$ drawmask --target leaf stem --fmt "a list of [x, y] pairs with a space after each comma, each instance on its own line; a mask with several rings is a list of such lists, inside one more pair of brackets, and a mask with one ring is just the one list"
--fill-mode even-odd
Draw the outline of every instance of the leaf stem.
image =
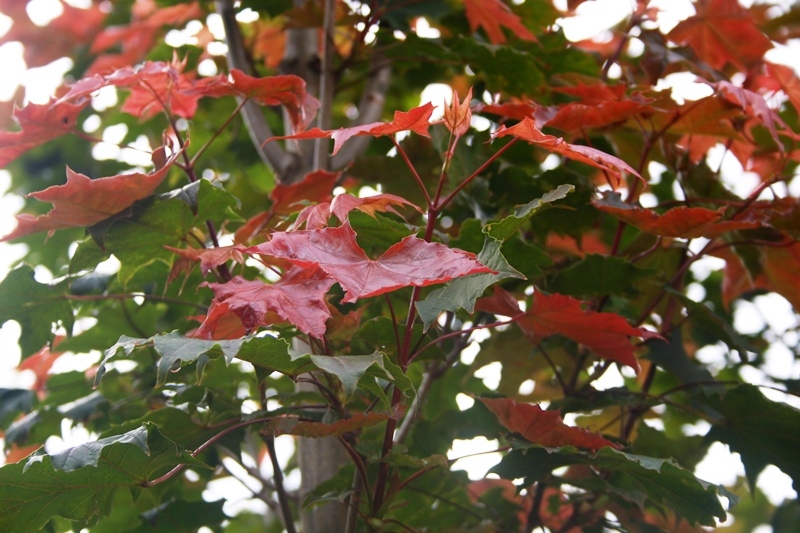
[[[238, 429], [249, 426], [270, 421], [273, 417], [265, 417], [238, 423], [228, 427], [210, 438], [189, 454], [194, 458], [219, 440], [228, 434]], [[163, 475], [151, 481], [143, 481], [140, 485], [146, 488], [154, 486], [169, 480], [184, 469], [188, 465], [184, 464], [179, 464]]]
[[189, 163], [193, 168], [198, 159], [226, 128], [239, 113], [249, 99], [244, 98], [243, 97], [235, 109], [225, 121], [206, 142], [202, 145], [191, 159]]
[[165, 296], [154, 295], [143, 293], [120, 293], [118, 294], [88, 295], [81, 295], [65, 294], [61, 296], [67, 300], [84, 301], [124, 300], [129, 300], [137, 298], [141, 298], [145, 300], [189, 306], [195, 307], [205, 313], [209, 308], [205, 305]]
[[449, 194], [438, 204], [434, 208], [437, 213], [450, 203], [454, 197], [476, 177], [480, 174], [499, 157], [519, 140], [518, 138], [512, 138], [510, 142], [509, 142], [488, 158], [482, 165], [466, 178]]
[[408, 156], [394, 136], [392, 134], [391, 138], [398, 152], [401, 156], [417, 182], [425, 198], [427, 206], [429, 210], [433, 207], [433, 203], [420, 176], [410, 160]]

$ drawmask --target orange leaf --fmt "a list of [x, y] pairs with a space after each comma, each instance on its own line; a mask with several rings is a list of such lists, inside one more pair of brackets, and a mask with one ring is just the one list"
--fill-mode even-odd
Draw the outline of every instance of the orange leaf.
[[546, 150], [595, 167], [609, 172], [619, 178], [622, 172], [628, 173], [643, 179], [639, 173], [619, 158], [590, 147], [567, 143], [564, 139], [543, 133], [536, 125], [534, 120], [526, 117], [519, 123], [511, 127], [501, 126], [495, 134], [497, 138], [508, 136], [513, 136], [527, 141]]
[[469, 129], [472, 113], [470, 108], [470, 104], [472, 97], [472, 89], [470, 88], [463, 104], [460, 101], [457, 91], [453, 90], [453, 98], [450, 106], [446, 107], [444, 113], [444, 122], [449, 131], [456, 137], [460, 137]]
[[272, 211], [277, 214], [285, 215], [296, 211], [302, 208], [302, 204], [307, 202], [316, 203], [327, 201], [331, 199], [333, 189], [340, 174], [338, 173], [319, 170], [308, 174], [300, 181], [291, 185], [277, 184], [269, 196], [273, 202]]
[[502, 29], [504, 27], [512, 31], [518, 38], [528, 41], [538, 42], [536, 38], [522, 23], [520, 17], [514, 14], [509, 7], [500, 0], [464, 0], [466, 16], [469, 22], [470, 30], [474, 33], [479, 26], [484, 29], [491, 43], [496, 44], [502, 44], [507, 41]]
[[631, 367], [638, 372], [639, 366], [634, 354], [634, 349], [629, 337], [651, 338], [655, 334], [645, 329], [631, 326], [623, 317], [613, 313], [597, 312], [583, 309], [579, 300], [559, 294], [547, 295], [538, 291], [534, 292], [533, 301], [526, 312], [520, 311], [516, 301], [502, 289], [495, 287], [493, 295], [479, 300], [476, 309], [511, 317], [533, 343], [538, 343], [544, 338], [555, 334], [559, 334], [582, 344], [595, 353], [598, 357]]
[[0, 168], [4, 168], [12, 161], [27, 151], [48, 141], [73, 131], [79, 113], [91, 102], [87, 98], [74, 103], [52, 100], [47, 104], [37, 104], [29, 103], [21, 109], [15, 109], [13, 115], [14, 120], [20, 125], [22, 131], [10, 132], [0, 132]]
[[715, 69], [722, 69], [728, 61], [745, 71], [762, 60], [764, 53], [773, 47], [772, 43], [757, 27], [750, 12], [739, 4], [738, 0], [698, 0], [695, 4], [696, 14], [680, 22], [666, 37], [679, 44], [687, 44], [692, 47], [699, 58]]
[[244, 264], [244, 259], [241, 248], [237, 246], [228, 246], [212, 248], [204, 248], [200, 249], [192, 248], [181, 249], [168, 246], [163, 247], [182, 257], [195, 262], [200, 261], [202, 275], [205, 275], [216, 267], [231, 260], [240, 264]]
[[520, 434], [527, 440], [533, 443], [548, 447], [572, 446], [589, 449], [595, 451], [608, 445], [619, 449], [619, 446], [597, 434], [581, 428], [566, 425], [558, 411], [546, 411], [535, 405], [524, 403], [519, 403], [509, 398], [492, 399], [488, 398], [479, 398], [482, 403], [497, 416], [500, 423], [511, 432]]
[[334, 214], [340, 221], [344, 222], [348, 213], [354, 209], [359, 210], [375, 218], [375, 213], [388, 211], [399, 215], [393, 206], [409, 206], [422, 214], [422, 210], [414, 204], [398, 196], [391, 194], [380, 194], [364, 198], [358, 198], [346, 193], [338, 195], [334, 198], [330, 206], [330, 212]]
[[175, 151], [162, 168], [150, 174], [145, 174], [137, 172], [95, 179], [73, 171], [67, 167], [67, 181], [65, 185], [53, 186], [27, 196], [53, 204], [53, 208], [46, 214], [38, 216], [27, 214], [17, 215], [17, 227], [13, 232], [3, 237], [0, 241], [7, 241], [42, 231], [52, 232], [63, 228], [90, 226], [121, 212], [137, 201], [150, 196], [165, 178], [170, 168], [181, 152]]
[[249, 330], [266, 324], [268, 315], [272, 313], [282, 320], [289, 322], [305, 333], [320, 339], [325, 332], [325, 322], [331, 316], [323, 298], [335, 281], [319, 268], [291, 267], [279, 281], [273, 284], [268, 284], [258, 280], [247, 280], [239, 276], [226, 283], [211, 283], [205, 284], [214, 291], [215, 297], [209, 310], [208, 315], [198, 331], [198, 336], [211, 339], [219, 321], [226, 313], [232, 313], [239, 317], [244, 327]]
[[742, 229], [751, 229], [761, 226], [759, 222], [753, 221], [723, 220], [725, 209], [724, 207], [716, 211], [698, 207], [679, 207], [669, 210], [662, 215], [651, 209], [631, 206], [618, 201], [610, 201], [608, 196], [605, 200], [592, 202], [597, 208], [633, 226], [642, 231], [655, 234], [663, 237], [692, 239], [700, 237], [713, 238], [727, 232]]
[[407, 112], [395, 111], [393, 121], [388, 123], [377, 122], [348, 128], [342, 128], [335, 130], [323, 130], [316, 128], [297, 134], [268, 139], [267, 142], [277, 140], [292, 139], [296, 140], [322, 138], [334, 138], [333, 156], [337, 153], [345, 142], [354, 136], [372, 135], [376, 137], [386, 135], [392, 135], [396, 133], [409, 130], [429, 138], [428, 129], [430, 125], [429, 119], [434, 109], [432, 103], [427, 103], [419, 107], [414, 108]]

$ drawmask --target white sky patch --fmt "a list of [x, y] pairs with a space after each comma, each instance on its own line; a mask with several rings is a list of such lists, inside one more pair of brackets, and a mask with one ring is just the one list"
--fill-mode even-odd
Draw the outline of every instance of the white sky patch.
[[485, 453], [498, 449], [499, 445], [497, 440], [488, 440], [483, 437], [477, 437], [470, 440], [462, 440], [458, 439], [454, 440], [451, 448], [447, 455], [448, 459], [459, 459], [452, 464], [451, 470], [465, 470], [469, 478], [473, 480], [483, 479], [488, 471], [490, 469], [499, 462], [502, 457], [500, 453]]

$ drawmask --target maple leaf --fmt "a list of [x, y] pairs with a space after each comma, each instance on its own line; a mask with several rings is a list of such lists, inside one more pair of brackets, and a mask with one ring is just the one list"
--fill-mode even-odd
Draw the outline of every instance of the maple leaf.
[[0, 242], [14, 239], [42, 231], [52, 232], [63, 228], [91, 226], [121, 212], [137, 201], [150, 196], [166, 177], [171, 166], [180, 154], [180, 151], [174, 151], [163, 167], [149, 174], [136, 172], [94, 179], [73, 171], [68, 166], [66, 171], [67, 181], [64, 185], [53, 186], [41, 191], [32, 193], [27, 196], [53, 204], [53, 208], [46, 214], [38, 216], [22, 214], [16, 216], [17, 226], [15, 230], [1, 239]]
[[163, 246], [167, 249], [186, 259], [195, 262], [199, 261], [202, 274], [205, 275], [216, 267], [231, 260], [240, 264], [244, 264], [244, 259], [241, 247], [237, 246], [227, 246], [211, 248], [203, 248], [199, 249], [193, 248], [188, 248], [182, 249], [169, 246]]
[[470, 104], [472, 97], [472, 88], [470, 88], [462, 105], [459, 99], [458, 93], [454, 89], [451, 105], [446, 107], [444, 113], [444, 124], [455, 137], [460, 137], [469, 129], [472, 113], [470, 108]]
[[622, 317], [617, 314], [584, 310], [579, 300], [559, 294], [547, 295], [539, 291], [534, 292], [532, 305], [525, 311], [521, 311], [514, 297], [502, 289], [495, 286], [493, 295], [479, 300], [476, 309], [511, 317], [515, 322], [534, 343], [539, 343], [543, 338], [556, 334], [569, 338], [585, 346], [594, 352], [598, 357], [631, 367], [638, 372], [639, 366], [634, 355], [630, 337], [653, 338], [655, 334], [643, 328], [633, 327]]
[[17, 368], [19, 370], [31, 370], [34, 374], [36, 378], [35, 382], [31, 389], [35, 391], [39, 394], [40, 398], [44, 397], [45, 390], [49, 375], [49, 372], [56, 360], [64, 353], [55, 349], [64, 338], [63, 336], [57, 336], [52, 343], [52, 350], [50, 344], [44, 346], [43, 348], [20, 363]]
[[12, 116], [22, 130], [13, 132], [0, 132], [0, 168], [4, 168], [12, 161], [27, 151], [51, 140], [73, 131], [79, 114], [90, 102], [87, 98], [76, 102], [65, 102], [53, 99], [47, 104], [39, 104], [29, 103], [20, 109], [15, 109]]
[[138, 68], [125, 66], [105, 75], [97, 74], [87, 76], [70, 85], [68, 92], [61, 97], [60, 102], [71, 101], [85, 97], [107, 86], [128, 89], [132, 92], [123, 105], [122, 110], [134, 116], [145, 119], [153, 116], [165, 108], [171, 113], [184, 118], [191, 118], [196, 111], [198, 102], [202, 95], [190, 90], [196, 85], [193, 77], [182, 73], [187, 61], [174, 58], [172, 62], [148, 61]]
[[797, 112], [800, 112], [800, 81], [792, 67], [766, 62], [766, 70], [771, 80], [777, 81], [787, 96]]
[[764, 53], [773, 47], [772, 42], [756, 27], [751, 13], [740, 5], [738, 0], [699, 0], [695, 3], [696, 15], [683, 20], [670, 31], [667, 37], [674, 42], [691, 46], [699, 58], [704, 61], [713, 68], [720, 70], [729, 62], [745, 71], [762, 60]]
[[139, 63], [153, 47], [160, 28], [165, 25], [180, 25], [192, 20], [204, 19], [205, 14], [197, 2], [182, 3], [174, 6], [159, 7], [150, 2], [136, 2], [132, 9], [133, 21], [127, 25], [110, 26], [102, 30], [93, 41], [90, 51], [94, 53], [98, 53], [109, 48], [115, 47], [122, 50], [121, 54], [102, 55], [87, 69], [87, 73], [105, 73], [127, 65]]
[[370, 135], [375, 137], [393, 134], [404, 131], [413, 131], [421, 136], [429, 137], [428, 130], [430, 124], [429, 120], [434, 108], [430, 102], [406, 112], [395, 111], [394, 120], [388, 123], [377, 122], [358, 126], [333, 130], [323, 130], [316, 128], [297, 134], [279, 137], [271, 137], [267, 142], [278, 140], [292, 139], [297, 140], [323, 138], [334, 138], [334, 147], [332, 154], [336, 154], [347, 140], [354, 136]]
[[518, 38], [528, 41], [539, 42], [536, 38], [522, 23], [519, 16], [515, 15], [508, 6], [500, 0], [464, 0], [465, 12], [471, 31], [475, 32], [477, 28], [482, 27], [493, 44], [504, 44], [507, 40], [501, 28], [505, 27], [512, 31]]
[[521, 121], [526, 118], [533, 118], [538, 106], [532, 102], [513, 101], [501, 104], [479, 104], [477, 107], [478, 111], [492, 114], [509, 119]]
[[303, 332], [318, 338], [325, 334], [325, 322], [331, 316], [323, 298], [335, 281], [319, 268], [292, 267], [275, 284], [268, 284], [258, 280], [250, 280], [237, 276], [225, 284], [211, 283], [205, 284], [214, 291], [215, 296], [205, 320], [198, 330], [198, 337], [210, 339], [220, 319], [227, 313], [232, 313], [239, 317], [245, 329], [249, 330], [265, 324], [269, 313], [274, 313], [283, 320], [291, 323]]
[[571, 102], [560, 106], [549, 108], [537, 108], [535, 116], [538, 124], [542, 124], [560, 129], [564, 131], [573, 131], [588, 128], [599, 128], [626, 121], [629, 117], [653, 110], [649, 104], [651, 100], [643, 97], [639, 94], [634, 94], [629, 98], [623, 98], [626, 90], [625, 85], [610, 86], [603, 84], [586, 85], [581, 83], [574, 87], [560, 87], [552, 88], [553, 91], [571, 95], [579, 98], [578, 102]]
[[275, 233], [270, 241], [247, 249], [248, 253], [261, 254], [285, 259], [299, 266], [318, 266], [339, 283], [345, 291], [344, 303], [354, 302], [360, 298], [375, 296], [410, 286], [422, 287], [445, 282], [457, 277], [492, 271], [477, 261], [474, 254], [450, 248], [442, 244], [427, 242], [412, 235], [392, 246], [377, 260], [371, 260], [357, 244], [355, 232], [346, 221], [341, 227], [296, 231], [288, 233]]
[[347, 214], [354, 209], [359, 210], [375, 218], [375, 213], [388, 211], [400, 215], [392, 206], [409, 206], [422, 213], [421, 208], [401, 197], [391, 194], [380, 194], [362, 198], [358, 198], [347, 193], [336, 195], [330, 205], [330, 212], [343, 222], [347, 218]]
[[510, 431], [521, 435], [527, 440], [533, 443], [552, 448], [564, 446], [572, 446], [589, 449], [595, 451], [607, 446], [619, 448], [619, 446], [599, 435], [582, 428], [569, 426], [565, 424], [559, 411], [546, 411], [537, 405], [517, 402], [510, 398], [479, 398], [482, 403], [495, 414], [502, 425]]
[[292, 213], [298, 210], [303, 203], [316, 203], [328, 201], [332, 196], [332, 191], [340, 174], [336, 172], [331, 172], [320, 170], [309, 173], [300, 181], [291, 185], [277, 184], [270, 194], [270, 199], [274, 202], [271, 209], [274, 213], [283, 215]]
[[758, 119], [767, 129], [780, 150], [783, 151], [783, 145], [779, 139], [777, 129], [780, 127], [785, 130], [790, 130], [789, 126], [780, 118], [774, 110], [769, 107], [766, 101], [761, 95], [723, 80], [718, 82], [709, 84], [722, 94], [726, 100], [738, 106], [746, 113]]
[[756, 221], [732, 220], [724, 220], [725, 208], [723, 207], [716, 211], [698, 207], [688, 207], [684, 206], [671, 209], [663, 214], [658, 214], [653, 210], [629, 205], [620, 201], [617, 195], [608, 195], [602, 200], [593, 202], [597, 208], [633, 226], [642, 231], [655, 234], [663, 237], [691, 239], [701, 237], [712, 238], [733, 230], [758, 228], [760, 223]]
[[238, 96], [246, 98], [251, 98], [263, 105], [273, 106], [282, 105], [286, 108], [295, 132], [302, 132], [313, 120], [320, 105], [318, 100], [306, 92], [306, 82], [297, 75], [282, 75], [262, 77], [261, 78], [250, 76], [240, 70], [232, 69], [229, 76], [218, 76], [201, 80], [190, 92], [212, 97], [231, 96]]
[[498, 138], [513, 136], [527, 141], [546, 150], [609, 172], [616, 176], [619, 180], [623, 172], [634, 175], [643, 180], [640, 174], [621, 159], [591, 147], [569, 144], [562, 138], [542, 133], [533, 119], [526, 117], [520, 122], [510, 128], [502, 125], [494, 135]]
[[31, 21], [26, 11], [26, 2], [14, 2], [4, 2], [1, 11], [12, 20], [13, 24], [7, 33], [0, 38], [0, 45], [10, 42], [18, 41], [24, 45], [24, 58], [27, 68], [35, 68], [44, 66], [72, 52], [75, 47], [90, 42], [100, 30], [107, 13], [96, 3], [84, 8], [75, 7], [66, 3], [60, 2], [62, 13], [42, 27]]

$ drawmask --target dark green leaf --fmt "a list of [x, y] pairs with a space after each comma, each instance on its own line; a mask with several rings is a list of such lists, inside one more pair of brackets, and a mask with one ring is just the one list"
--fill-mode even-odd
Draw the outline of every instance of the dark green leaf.
[[566, 197], [566, 195], [575, 190], [574, 185], [562, 184], [555, 189], [545, 194], [540, 198], [535, 199], [521, 206], [517, 206], [513, 214], [499, 221], [488, 224], [484, 229], [484, 233], [497, 240], [504, 241], [508, 239], [515, 234], [519, 227], [540, 210], [548, 204]]
[[17, 463], [0, 467], [0, 504], [4, 511], [0, 515], [0, 530], [23, 533], [39, 531], [51, 518], [59, 516], [72, 520], [86, 520], [94, 516], [108, 514], [115, 490], [122, 488], [139, 486], [179, 464], [203, 466], [173, 442], [165, 438], [153, 424], [145, 424], [140, 428], [122, 435], [78, 446], [52, 456], [42, 455], [31, 457], [26, 464]]
[[707, 395], [702, 402], [717, 411], [724, 419], [713, 426], [707, 435], [708, 439], [717, 440], [729, 445], [732, 450], [740, 454], [751, 489], [754, 490], [756, 479], [761, 471], [769, 464], [774, 464], [793, 479], [794, 488], [800, 487], [800, 432], [795, 430], [800, 427], [800, 411], [786, 404], [767, 399], [755, 385], [743, 384], [728, 391], [723, 395]]
[[23, 359], [35, 353], [53, 340], [53, 325], [60, 325], [66, 328], [67, 332], [71, 333], [74, 321], [72, 306], [63, 296], [63, 291], [56, 286], [39, 283], [34, 278], [34, 270], [25, 264], [9, 272], [0, 285], [0, 326], [9, 320], [15, 320], [22, 327], [19, 342]]
[[482, 264], [497, 272], [497, 274], [478, 274], [455, 279], [449, 282], [445, 287], [437, 288], [423, 300], [416, 303], [416, 307], [426, 331], [444, 310], [454, 312], [460, 309], [464, 309], [469, 313], [473, 313], [476, 299], [481, 296], [486, 288], [503, 279], [511, 277], [521, 279], [523, 275], [510, 266], [500, 251], [501, 243], [493, 238], [487, 237], [482, 250], [477, 257]]

